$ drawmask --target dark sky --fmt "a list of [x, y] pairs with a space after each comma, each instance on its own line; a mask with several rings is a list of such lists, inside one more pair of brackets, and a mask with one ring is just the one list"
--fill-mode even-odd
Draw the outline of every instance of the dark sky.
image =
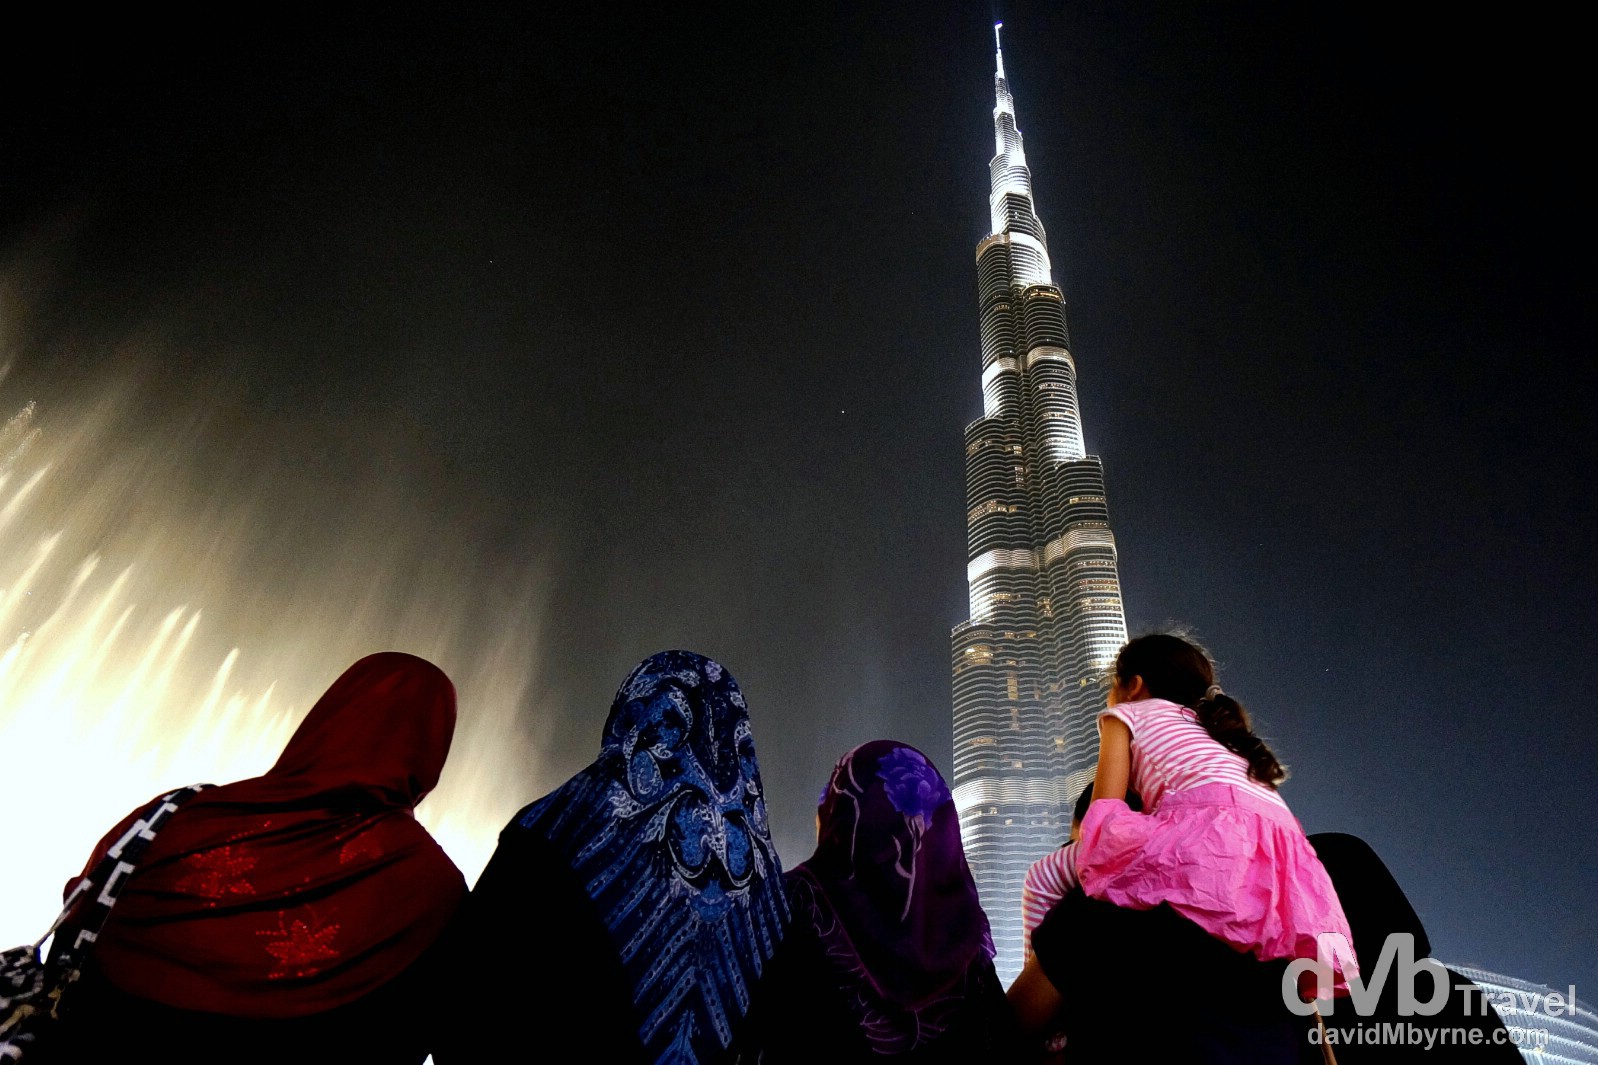
[[[748, 691], [784, 859], [804, 858], [813, 795], [839, 752], [887, 734], [950, 762], [948, 629], [966, 617], [962, 426], [980, 413], [973, 249], [986, 230], [993, 64], [987, 4], [892, 7], [586, 9], [287, 20], [274, 9], [169, 22], [147, 11], [44, 25], [2, 74], [8, 117], [0, 136], [0, 249], [8, 268], [6, 399], [72, 400], [110, 378], [138, 380], [150, 431], [193, 395], [224, 396], [231, 414], [190, 472], [199, 493], [226, 497], [241, 454], [338, 501], [342, 480], [383, 475], [415, 482], [420, 516], [492, 572], [538, 558], [545, 574], [539, 691], [525, 713], [561, 774], [590, 757], [615, 683], [648, 652], [684, 645], [724, 660]], [[1594, 734], [1592, 423], [1580, 369], [1592, 357], [1591, 181], [1577, 178], [1591, 96], [1575, 25], [1535, 7], [1472, 22], [1457, 8], [1395, 22], [1392, 5], [1092, 3], [1005, 5], [1006, 59], [1057, 275], [1070, 300], [1088, 446], [1105, 460], [1131, 628], [1192, 625], [1295, 774], [1284, 793], [1309, 830], [1348, 830], [1371, 840], [1409, 890], [1442, 957], [1598, 995]]]

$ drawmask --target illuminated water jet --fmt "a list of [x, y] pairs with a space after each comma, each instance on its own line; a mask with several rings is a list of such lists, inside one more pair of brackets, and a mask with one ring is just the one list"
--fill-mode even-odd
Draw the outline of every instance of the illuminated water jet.
[[[11, 945], [37, 936], [55, 915], [63, 883], [79, 869], [94, 843], [124, 812], [163, 789], [198, 781], [226, 782], [266, 770], [313, 700], [350, 661], [374, 650], [404, 649], [436, 661], [454, 678], [461, 695], [460, 725], [441, 787], [417, 811], [471, 880], [481, 870], [508, 815], [542, 790], [536, 751], [523, 725], [533, 684], [539, 601], [532, 573], [500, 575], [491, 588], [472, 578], [469, 545], [456, 544], [390, 484], [360, 501], [368, 520], [350, 543], [308, 539], [297, 580], [250, 571], [237, 531], [282, 501], [269, 490], [254, 510], [206, 497], [200, 507], [178, 490], [187, 457], [167, 441], [129, 441], [116, 399], [40, 429], [31, 402], [0, 428], [0, 807], [7, 812], [0, 840], [8, 859], [0, 885], [0, 944]], [[310, 523], [313, 516], [284, 503], [280, 521]]]

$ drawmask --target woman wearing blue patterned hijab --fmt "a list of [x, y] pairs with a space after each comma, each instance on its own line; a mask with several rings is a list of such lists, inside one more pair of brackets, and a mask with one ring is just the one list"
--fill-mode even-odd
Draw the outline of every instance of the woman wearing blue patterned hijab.
[[[527, 1056], [509, 1047], [542, 1043], [555, 1028], [581, 1048], [585, 1059], [702, 1065], [728, 1060], [755, 986], [788, 920], [780, 866], [770, 834], [747, 710], [737, 683], [718, 663], [687, 651], [667, 651], [642, 662], [622, 684], [613, 702], [598, 760], [548, 795], [524, 809], [502, 832], [499, 847], [473, 892], [470, 923], [477, 975], [490, 983], [456, 1054], [442, 1054], [439, 1063]], [[508, 969], [519, 973], [513, 980], [489, 973]]]

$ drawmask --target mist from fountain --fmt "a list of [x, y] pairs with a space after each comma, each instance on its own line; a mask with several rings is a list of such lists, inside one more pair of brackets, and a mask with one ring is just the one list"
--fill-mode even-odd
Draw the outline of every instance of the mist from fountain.
[[126, 811], [164, 790], [199, 781], [220, 783], [264, 772], [321, 691], [354, 659], [384, 648], [409, 651], [439, 663], [458, 685], [461, 718], [443, 781], [417, 812], [471, 881], [487, 860], [499, 829], [514, 811], [546, 788], [532, 731], [541, 595], [536, 563], [515, 572], [484, 570], [466, 530], [428, 512], [406, 485], [380, 477], [275, 490], [283, 482], [237, 483], [230, 474], [251, 456], [215, 453], [217, 433], [140, 427], [128, 392], [113, 388], [81, 410], [40, 412], [28, 402], [0, 430], [0, 812], [0, 854], [0, 946], [29, 941], [43, 932], [59, 907], [62, 885], [79, 871], [94, 844]]

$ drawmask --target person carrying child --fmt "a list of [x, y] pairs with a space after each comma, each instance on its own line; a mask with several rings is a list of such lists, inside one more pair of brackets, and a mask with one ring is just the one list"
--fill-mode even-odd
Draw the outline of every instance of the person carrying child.
[[[1092, 802], [1082, 823], [1082, 838], [1037, 861], [1026, 875], [1024, 925], [1027, 938], [1049, 908], [1078, 883], [1088, 895], [1131, 910], [1148, 910], [1163, 903], [1217, 938], [1264, 961], [1316, 958], [1319, 934], [1341, 933], [1349, 951], [1331, 956], [1335, 990], [1346, 992], [1346, 979], [1357, 974], [1348, 922], [1329, 877], [1295, 817], [1276, 790], [1287, 774], [1267, 745], [1252, 730], [1246, 710], [1216, 684], [1213, 662], [1203, 648], [1176, 635], [1157, 633], [1134, 638], [1117, 654], [1106, 709], [1100, 716], [1100, 752]], [[1133, 812], [1125, 801], [1129, 785], [1141, 795], [1147, 813]]]

